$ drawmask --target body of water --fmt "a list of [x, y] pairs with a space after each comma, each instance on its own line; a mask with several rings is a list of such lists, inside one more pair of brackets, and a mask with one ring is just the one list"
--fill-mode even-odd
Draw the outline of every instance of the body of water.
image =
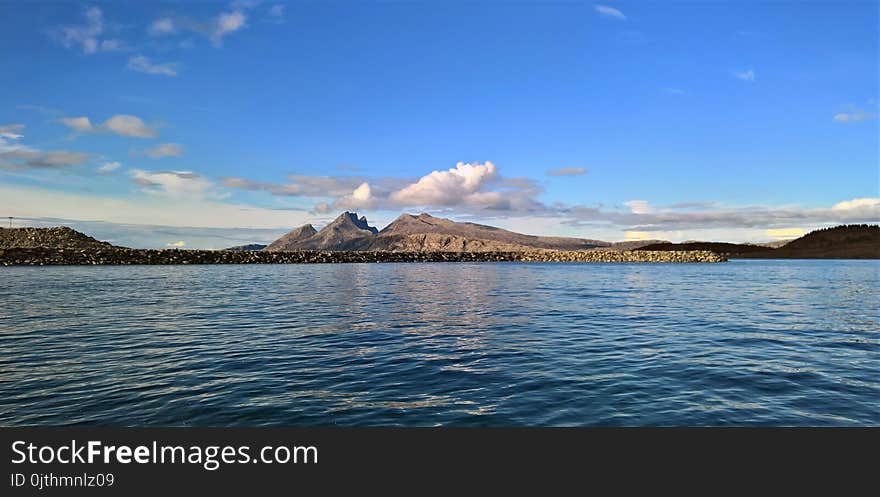
[[735, 260], [724, 264], [587, 264], [565, 263], [383, 264], [200, 266], [5, 267], [0, 275], [0, 425], [252, 426], [331, 425], [431, 426], [444, 425], [557, 426], [616, 425], [880, 425], [880, 261]]

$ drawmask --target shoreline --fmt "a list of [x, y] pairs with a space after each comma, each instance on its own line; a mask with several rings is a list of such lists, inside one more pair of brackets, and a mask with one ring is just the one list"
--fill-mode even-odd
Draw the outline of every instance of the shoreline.
[[130, 249], [124, 248], [102, 249], [9, 248], [0, 250], [0, 266], [85, 265], [165, 265], [218, 264], [300, 264], [323, 263], [416, 263], [439, 262], [529, 262], [684, 263], [712, 263], [727, 262], [727, 257], [708, 251], [620, 251], [606, 250], [584, 251], [480, 252], [399, 252], [377, 251], [313, 251], [309, 250], [284, 252], [254, 251], [155, 249]]

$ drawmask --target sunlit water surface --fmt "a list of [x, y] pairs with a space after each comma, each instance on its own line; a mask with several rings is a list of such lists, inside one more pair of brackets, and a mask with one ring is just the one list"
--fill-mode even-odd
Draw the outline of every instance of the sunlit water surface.
[[217, 426], [246, 425], [880, 425], [880, 290], [878, 261], [736, 261], [723, 264], [570, 264], [507, 263], [84, 267], [0, 267], [0, 425], [138, 425]]

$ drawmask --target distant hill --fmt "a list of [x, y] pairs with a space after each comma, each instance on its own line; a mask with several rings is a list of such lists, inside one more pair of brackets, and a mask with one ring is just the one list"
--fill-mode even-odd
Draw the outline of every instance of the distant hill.
[[667, 242], [663, 243], [651, 244], [642, 247], [638, 250], [653, 251], [670, 251], [693, 250], [706, 250], [721, 254], [725, 254], [729, 257], [752, 257], [758, 254], [770, 253], [775, 250], [771, 247], [761, 245], [745, 244], [739, 244], [719, 242], [692, 242], [674, 243]]
[[880, 226], [862, 224], [860, 225], [845, 225], [817, 230], [775, 248], [764, 245], [738, 244], [710, 242], [667, 243], [647, 245], [640, 250], [707, 250], [726, 255], [731, 258], [855, 258], [880, 259]]
[[100, 241], [66, 226], [38, 228], [29, 227], [19, 228], [0, 228], [0, 249], [15, 248], [35, 248], [39, 247], [75, 249], [106, 248], [113, 248], [114, 246], [106, 242]]
[[862, 225], [845, 225], [817, 230], [798, 238], [773, 251], [772, 257], [799, 258], [865, 258], [876, 259], [880, 258], [880, 226], [874, 225], [860, 224]]
[[[293, 251], [297, 250], [431, 252], [487, 252], [494, 251], [577, 250], [711, 251], [732, 258], [855, 258], [880, 259], [880, 225], [845, 225], [817, 230], [776, 248], [765, 245], [712, 242], [656, 243], [651, 240], [610, 243], [598, 240], [525, 235], [494, 227], [470, 223], [461, 223], [424, 214], [416, 215], [403, 214], [381, 231], [369, 225], [365, 217], [358, 217], [355, 213], [345, 212], [318, 232], [310, 225], [304, 225], [281, 237], [270, 245], [250, 244], [226, 249], [233, 251]], [[0, 250], [19, 248], [107, 249], [118, 248], [67, 227], [45, 228], [0, 228]]]
[[356, 213], [345, 212], [321, 230], [309, 236], [311, 225], [297, 228], [270, 245], [266, 250], [275, 251], [322, 249], [331, 250], [445, 251], [454, 252], [516, 251], [528, 249], [585, 250], [600, 247], [612, 247], [610, 243], [597, 240], [559, 237], [545, 237], [521, 234], [495, 227], [471, 223], [456, 222], [426, 214], [414, 215], [404, 214], [380, 231], [368, 224], [365, 217], [358, 218]]
[[614, 242], [610, 244], [610, 248], [617, 250], [637, 250], [649, 245], [671, 243], [666, 240], [652, 239], [650, 240], [636, 240], [630, 241]]
[[245, 244], [247, 245], [242, 245], [230, 247], [223, 250], [234, 251], [259, 251], [264, 249], [268, 246], [264, 244]]

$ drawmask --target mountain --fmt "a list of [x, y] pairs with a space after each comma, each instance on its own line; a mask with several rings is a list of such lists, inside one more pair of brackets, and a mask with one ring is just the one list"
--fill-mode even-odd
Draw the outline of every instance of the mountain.
[[[495, 227], [466, 222], [456, 222], [422, 213], [418, 215], [403, 214], [383, 229], [377, 238], [387, 240], [400, 240], [416, 235], [422, 236], [432, 247], [438, 243], [451, 242], [456, 245], [462, 241], [482, 241], [487, 246], [494, 244], [509, 246], [518, 246], [545, 249], [570, 250], [584, 250], [608, 245], [607, 242], [575, 238], [534, 236], [522, 234]], [[439, 235], [442, 237], [430, 236], [423, 235]]]
[[718, 253], [722, 253], [732, 258], [814, 258], [829, 259], [833, 258], [880, 259], [880, 226], [862, 224], [860, 225], [845, 225], [813, 231], [797, 239], [787, 242], [777, 248], [765, 245], [739, 244], [711, 242], [665, 243], [646, 246], [640, 250], [708, 250]]
[[303, 241], [315, 235], [318, 231], [310, 224], [306, 224], [291, 231], [264, 248], [264, 250], [271, 251], [275, 251], [296, 250]]
[[424, 214], [417, 215], [403, 214], [381, 231], [369, 225], [365, 217], [358, 218], [356, 213], [345, 212], [321, 230], [308, 236], [299, 228], [272, 243], [266, 250], [274, 251], [319, 249], [326, 250], [444, 251], [453, 252], [520, 251], [528, 249], [582, 250], [613, 246], [607, 242], [575, 238], [534, 236], [522, 234], [490, 226], [464, 222], [457, 222]]
[[20, 228], [0, 228], [0, 249], [13, 248], [34, 248], [38, 247], [76, 249], [98, 249], [115, 248], [109, 243], [100, 241], [66, 226], [39, 228], [26, 227]]
[[345, 212], [318, 232], [309, 224], [296, 229], [280, 238], [268, 246], [265, 250], [270, 251], [311, 250], [362, 250], [361, 246], [368, 244], [370, 239], [378, 233], [378, 229], [369, 225], [365, 216], [358, 218], [356, 213]]
[[230, 247], [223, 250], [232, 251], [259, 251], [265, 249], [268, 245], [260, 244], [245, 244], [247, 245], [242, 245]]

